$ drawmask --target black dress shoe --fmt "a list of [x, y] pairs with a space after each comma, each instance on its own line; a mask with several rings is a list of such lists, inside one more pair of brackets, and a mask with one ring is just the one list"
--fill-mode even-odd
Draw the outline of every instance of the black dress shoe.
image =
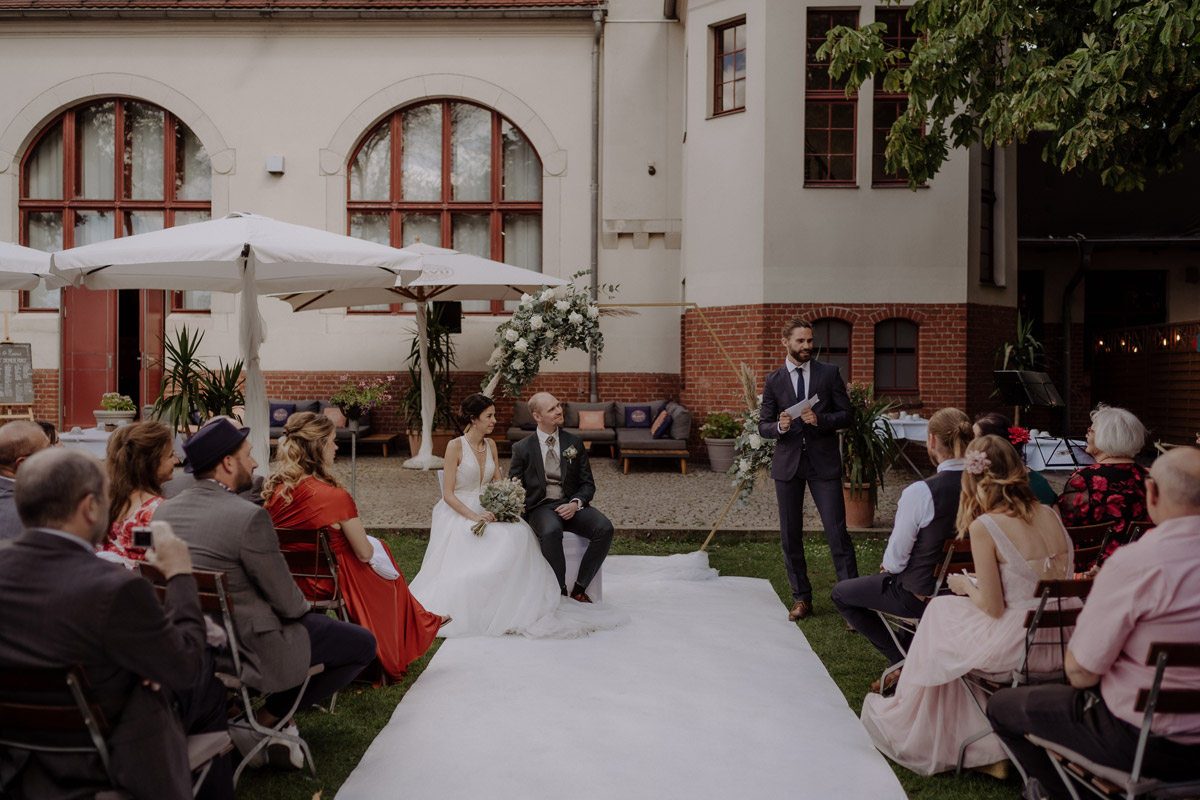
[[789, 614], [789, 621], [795, 622], [810, 616], [815, 612], [810, 601], [800, 600], [795, 602]]

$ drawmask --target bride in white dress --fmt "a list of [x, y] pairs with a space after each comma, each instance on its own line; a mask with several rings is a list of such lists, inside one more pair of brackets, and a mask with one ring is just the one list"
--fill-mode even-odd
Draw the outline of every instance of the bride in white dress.
[[[586, 606], [561, 595], [553, 570], [542, 555], [535, 534], [524, 520], [502, 524], [480, 505], [480, 492], [490, 482], [501, 478], [495, 442], [484, 437], [496, 427], [495, 403], [483, 394], [468, 396], [461, 408], [466, 433], [447, 445], [441, 499], [433, 509], [429, 543], [418, 575], [408, 584], [411, 592], [423, 606], [437, 608], [453, 619], [437, 633], [446, 638], [514, 633], [532, 637], [572, 638], [598, 629], [615, 627], [626, 619], [624, 615], [600, 604]], [[488, 522], [482, 535], [476, 536], [470, 528], [481, 519]]]

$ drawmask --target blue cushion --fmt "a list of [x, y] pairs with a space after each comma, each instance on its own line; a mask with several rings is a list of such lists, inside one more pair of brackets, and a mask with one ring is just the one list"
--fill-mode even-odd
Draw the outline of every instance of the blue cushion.
[[665, 411], [660, 413], [657, 423], [652, 430], [652, 438], [659, 439], [669, 437], [671, 431], [673, 419], [671, 415], [667, 414]]
[[295, 412], [295, 403], [270, 403], [270, 424], [274, 427], [281, 427], [286, 424], [288, 417]]
[[532, 431], [537, 429], [537, 423], [524, 423], [518, 426], [521, 430]]
[[630, 428], [650, 428], [652, 423], [651, 412], [651, 407], [648, 405], [639, 405], [625, 407], [625, 427]]

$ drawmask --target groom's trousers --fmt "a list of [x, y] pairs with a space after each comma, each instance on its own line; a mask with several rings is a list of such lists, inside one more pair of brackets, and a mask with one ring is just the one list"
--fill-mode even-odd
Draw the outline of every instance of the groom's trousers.
[[586, 589], [599, 570], [610, 548], [614, 532], [612, 524], [604, 514], [590, 506], [580, 509], [568, 520], [563, 520], [555, 511], [556, 507], [562, 504], [564, 500], [549, 500], [528, 511], [527, 520], [538, 538], [543, 555], [554, 571], [560, 587], [569, 590], [565, 585], [566, 564], [563, 546], [563, 534], [564, 530], [588, 539], [589, 543], [581, 562], [577, 583]]

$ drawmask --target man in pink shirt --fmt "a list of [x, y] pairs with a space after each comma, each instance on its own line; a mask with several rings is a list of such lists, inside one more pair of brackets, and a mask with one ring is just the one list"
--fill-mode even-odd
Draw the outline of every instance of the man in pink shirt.
[[[1029, 776], [1023, 796], [1030, 799], [1070, 797], [1046, 753], [1023, 738], [1028, 732], [1064, 745], [1094, 762], [1130, 771], [1144, 714], [1133, 710], [1137, 692], [1152, 685], [1155, 668], [1145, 663], [1151, 642], [1200, 642], [1200, 448], [1179, 448], [1156, 460], [1146, 481], [1147, 508], [1157, 526], [1138, 541], [1116, 550], [1103, 566], [1078, 621], [1066, 655], [1066, 672], [1071, 686], [1051, 685], [1003, 690], [993, 696], [987, 710], [993, 727]], [[1195, 777], [1200, 759], [1200, 715], [1155, 714], [1146, 749], [1143, 774], [1167, 781]], [[1200, 689], [1200, 669], [1172, 669], [1168, 663], [1163, 686]]]

